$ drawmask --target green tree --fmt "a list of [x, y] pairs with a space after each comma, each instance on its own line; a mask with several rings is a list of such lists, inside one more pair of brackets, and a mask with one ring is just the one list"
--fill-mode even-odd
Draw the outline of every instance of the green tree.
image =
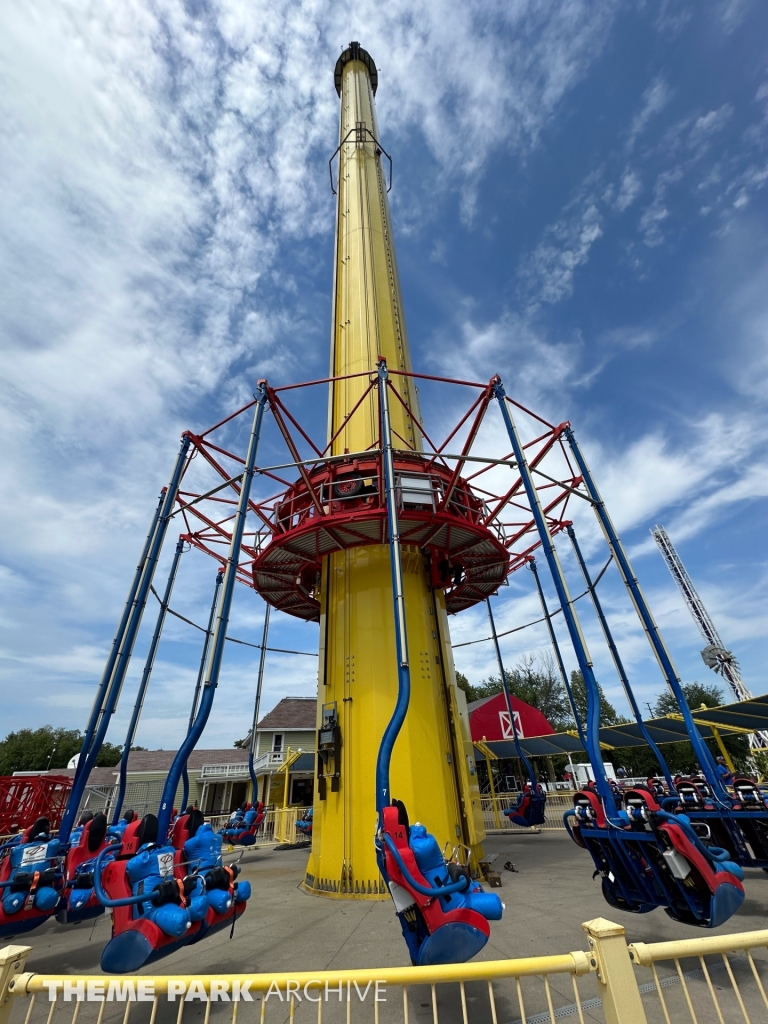
[[[35, 730], [25, 729], [10, 733], [0, 743], [0, 775], [10, 775], [16, 771], [45, 771], [48, 767], [52, 770], [65, 768], [73, 756], [80, 752], [84, 736], [77, 730], [68, 730], [47, 725]], [[122, 750], [121, 746], [105, 742], [96, 761], [97, 766], [113, 766], [119, 762]]]
[[[692, 711], [700, 710], [702, 706], [709, 707], [716, 707], [723, 704], [723, 690], [715, 683], [703, 684], [695, 681], [691, 683], [683, 683], [681, 687], [687, 704]], [[672, 773], [689, 774], [699, 770], [691, 744], [687, 741], [664, 745], [662, 750]], [[746, 736], [721, 734], [724, 744], [737, 770], [744, 772], [750, 771], [748, 741]], [[667, 690], [657, 697], [654, 709], [656, 716], [680, 715], [680, 706], [671, 691]], [[707, 744], [714, 757], [722, 753], [714, 740], [706, 740]]]
[[[573, 670], [571, 674], [571, 689], [575, 706], [583, 725], [586, 727], [588, 707], [586, 688], [581, 670]], [[600, 726], [609, 726], [623, 723], [628, 720], [620, 716], [606, 697], [599, 681], [597, 684], [600, 702]]]
[[[573, 720], [566, 691], [558, 672], [553, 658], [549, 653], [540, 658], [530, 655], [524, 655], [512, 670], [505, 670], [508, 688], [512, 694], [529, 705], [538, 709], [547, 719], [556, 731], [573, 727]], [[500, 677], [491, 676], [474, 687], [468, 684], [475, 700], [495, 695], [503, 690]]]
[[[102, 746], [96, 759], [96, 766], [101, 767], [111, 767], [116, 765], [121, 761], [123, 747], [121, 745], [105, 742]], [[132, 747], [131, 749], [141, 750], [147, 748], [137, 747]]]
[[[682, 684], [682, 690], [689, 708], [696, 711], [703, 705], [707, 707], [715, 707], [723, 704], [723, 693], [716, 683], [702, 684], [695, 682]], [[662, 717], [671, 714], [680, 714], [680, 708], [677, 700], [671, 691], [668, 689], [658, 696], [655, 704], [654, 711], [657, 716]]]
[[467, 702], [469, 704], [480, 698], [477, 695], [477, 688], [470, 684], [466, 676], [463, 673], [456, 671], [456, 681], [457, 687], [465, 693]]
[[552, 655], [548, 652], [539, 658], [529, 655], [524, 656], [509, 674], [509, 684], [511, 692], [526, 703], [540, 711], [557, 732], [572, 727], [573, 721], [567, 693]]

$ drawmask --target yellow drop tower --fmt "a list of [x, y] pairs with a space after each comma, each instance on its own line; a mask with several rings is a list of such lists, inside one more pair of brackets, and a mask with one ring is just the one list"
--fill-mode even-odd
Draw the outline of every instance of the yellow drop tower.
[[[389, 546], [375, 544], [335, 552], [323, 558], [320, 587], [320, 662], [318, 686], [318, 729], [323, 750], [315, 796], [312, 849], [303, 886], [310, 893], [356, 900], [389, 897], [375, 859], [375, 766], [380, 741], [395, 706], [398, 687]], [[388, 177], [373, 104], [379, 78], [372, 57], [356, 43], [351, 43], [336, 63], [335, 82], [341, 101], [331, 365], [331, 377], [377, 370], [378, 357], [384, 357], [390, 370], [411, 370], [387, 196]], [[426, 555], [417, 547], [403, 547], [402, 557], [411, 681], [410, 707], [392, 756], [391, 794], [407, 806], [411, 821], [423, 822], [442, 845], [468, 847], [476, 864], [484, 835], [472, 743], [461, 714], [443, 591], [431, 587]], [[333, 443], [331, 454], [358, 453], [376, 446], [379, 432], [377, 391], [369, 394]], [[331, 383], [329, 401], [328, 440], [338, 432], [368, 387], [368, 376]], [[421, 438], [406, 409], [393, 398], [390, 403], [394, 445], [421, 451]], [[415, 415], [419, 401], [412, 378], [392, 376], [393, 384]]]

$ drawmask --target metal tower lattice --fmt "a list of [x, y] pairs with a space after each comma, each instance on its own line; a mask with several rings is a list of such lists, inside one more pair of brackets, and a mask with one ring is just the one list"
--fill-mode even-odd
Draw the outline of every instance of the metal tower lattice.
[[[751, 699], [753, 695], [742, 680], [737, 659], [724, 645], [674, 546], [664, 528], [658, 525], [650, 531], [674, 579], [682, 593], [688, 607], [706, 643], [701, 653], [702, 659], [707, 666], [725, 679], [739, 701]], [[750, 747], [764, 749], [768, 748], [768, 733], [756, 732], [750, 736]]]

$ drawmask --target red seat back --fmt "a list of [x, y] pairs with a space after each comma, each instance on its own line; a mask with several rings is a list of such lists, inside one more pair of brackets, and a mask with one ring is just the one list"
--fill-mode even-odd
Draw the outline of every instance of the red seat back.
[[583, 806], [587, 803], [592, 811], [596, 827], [601, 828], [606, 827], [607, 822], [602, 804], [596, 791], [590, 789], [586, 789], [577, 792], [573, 797], [574, 806]]
[[67, 879], [72, 879], [75, 875], [79, 866], [88, 861], [93, 860], [104, 847], [114, 841], [107, 835], [105, 815], [98, 815], [84, 824], [78, 843], [69, 849], [64, 859], [64, 872]]
[[177, 850], [183, 850], [184, 843], [189, 839], [187, 826], [189, 819], [189, 814], [183, 814], [178, 817], [173, 825], [170, 838], [170, 844]]

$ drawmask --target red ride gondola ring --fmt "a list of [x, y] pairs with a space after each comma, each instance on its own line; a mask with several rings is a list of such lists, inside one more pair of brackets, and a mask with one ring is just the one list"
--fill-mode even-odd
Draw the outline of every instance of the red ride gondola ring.
[[[255, 589], [275, 608], [308, 621], [319, 620], [320, 605], [314, 593], [319, 581], [322, 559], [336, 551], [387, 543], [387, 512], [382, 493], [380, 455], [325, 464], [311, 470], [287, 490], [275, 506], [275, 532], [254, 560], [252, 569]], [[401, 544], [418, 547], [428, 554], [432, 586], [444, 589], [448, 613], [455, 613], [482, 601], [505, 581], [509, 570], [510, 554], [504, 544], [501, 527], [494, 524], [484, 503], [461, 477], [454, 479], [453, 470], [428, 457], [398, 453], [395, 458]]]

